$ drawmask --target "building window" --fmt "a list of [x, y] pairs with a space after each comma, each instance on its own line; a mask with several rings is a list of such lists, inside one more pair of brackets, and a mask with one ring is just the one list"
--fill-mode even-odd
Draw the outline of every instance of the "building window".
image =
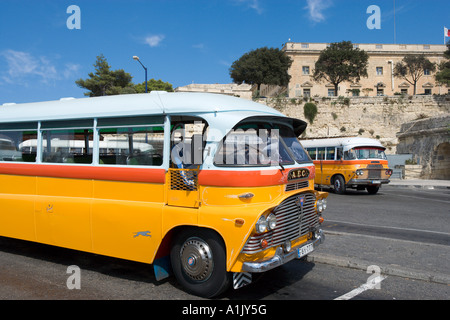
[[331, 97], [335, 96], [335, 89], [328, 89], [328, 96]]
[[430, 49], [430, 45], [425, 45], [424, 44], [423, 49], [428, 50]]
[[425, 89], [424, 93], [426, 94], [424, 95], [431, 95], [432, 93], [432, 89]]
[[428, 69], [424, 69], [424, 75], [427, 76], [431, 75], [431, 71]]
[[303, 93], [304, 97], [311, 97], [311, 89], [303, 89]]
[[353, 48], [355, 49], [359, 48], [359, 45], [357, 44], [353, 44]]
[[399, 48], [402, 49], [407, 49], [407, 45], [399, 45]]
[[384, 89], [382, 88], [377, 88], [377, 96], [383, 96], [384, 94]]
[[376, 67], [376, 75], [378, 76], [382, 76], [383, 74], [383, 67]]
[[301, 46], [301, 48], [305, 49], [309, 48], [309, 44], [307, 43], [302, 43]]
[[383, 49], [383, 45], [381, 44], [377, 44], [376, 47], [376, 49]]
[[408, 89], [401, 89], [401, 93], [404, 94], [408, 94]]
[[308, 66], [303, 66], [302, 69], [303, 75], [309, 75], [310, 73], [310, 67]]

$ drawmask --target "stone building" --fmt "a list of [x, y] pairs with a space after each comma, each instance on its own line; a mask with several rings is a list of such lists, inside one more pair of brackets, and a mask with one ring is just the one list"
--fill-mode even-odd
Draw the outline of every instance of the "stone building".
[[[412, 95], [414, 87], [404, 79], [394, 77], [393, 69], [396, 63], [401, 61], [407, 54], [424, 54], [432, 62], [439, 64], [444, 58], [443, 54], [448, 48], [444, 45], [410, 44], [353, 44], [358, 48], [367, 52], [369, 56], [368, 67], [368, 78], [363, 78], [357, 83], [342, 82], [339, 86], [337, 94], [335, 94], [333, 85], [329, 83], [316, 83], [312, 78], [316, 62], [322, 50], [326, 49], [328, 43], [301, 43], [287, 42], [282, 49], [294, 60], [289, 72], [291, 76], [288, 92], [290, 98], [305, 96], [352, 96], [357, 95], [361, 96], [394, 95], [394, 93], [402, 93]], [[450, 94], [450, 87], [436, 84], [433, 72], [426, 70], [424, 75], [417, 84], [417, 94]]]
[[253, 92], [252, 86], [248, 84], [239, 84], [232, 83], [228, 84], [192, 84], [180, 87], [178, 87], [173, 91], [178, 92], [201, 92], [216, 93], [230, 95], [239, 97], [244, 99], [251, 100]]

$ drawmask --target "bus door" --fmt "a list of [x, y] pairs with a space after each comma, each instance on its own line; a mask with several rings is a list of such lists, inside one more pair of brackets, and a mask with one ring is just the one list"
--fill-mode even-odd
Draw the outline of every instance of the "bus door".
[[171, 165], [168, 172], [168, 205], [173, 206], [197, 208], [200, 206], [200, 200], [198, 180], [199, 169], [203, 158], [203, 135], [201, 130], [195, 124], [189, 123], [184, 123], [180, 124], [175, 124], [172, 134], [171, 158]]

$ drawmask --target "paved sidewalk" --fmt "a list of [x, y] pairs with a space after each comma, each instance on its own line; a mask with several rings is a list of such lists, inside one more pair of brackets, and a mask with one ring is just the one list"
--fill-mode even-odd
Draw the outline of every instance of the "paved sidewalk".
[[435, 180], [415, 179], [391, 179], [389, 184], [387, 185], [390, 186], [408, 187], [415, 188], [423, 188], [425, 189], [444, 188], [450, 189], [450, 180]]

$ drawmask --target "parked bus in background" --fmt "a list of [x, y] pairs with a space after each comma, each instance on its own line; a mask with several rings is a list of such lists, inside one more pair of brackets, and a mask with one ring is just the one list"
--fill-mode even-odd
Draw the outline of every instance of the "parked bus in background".
[[111, 96], [0, 106], [0, 236], [15, 238], [152, 264], [157, 281], [167, 277], [171, 269], [181, 285], [189, 292], [204, 297], [216, 296], [231, 286], [238, 288], [251, 282], [253, 273], [261, 273], [311, 253], [324, 239], [321, 224], [328, 194], [314, 190], [315, 166], [296, 138], [306, 129], [306, 121], [289, 118], [267, 106], [230, 96], [199, 93], [177, 93], [153, 92], [149, 94]]
[[319, 187], [326, 186], [332, 186], [337, 194], [343, 194], [349, 188], [360, 190], [366, 189], [370, 194], [376, 194], [379, 190], [382, 184], [388, 184], [392, 171], [388, 166], [388, 162], [385, 153], [385, 149], [379, 141], [373, 139], [357, 137], [348, 137], [344, 138], [332, 138], [305, 140], [300, 141], [306, 149], [316, 166], [315, 184]]

